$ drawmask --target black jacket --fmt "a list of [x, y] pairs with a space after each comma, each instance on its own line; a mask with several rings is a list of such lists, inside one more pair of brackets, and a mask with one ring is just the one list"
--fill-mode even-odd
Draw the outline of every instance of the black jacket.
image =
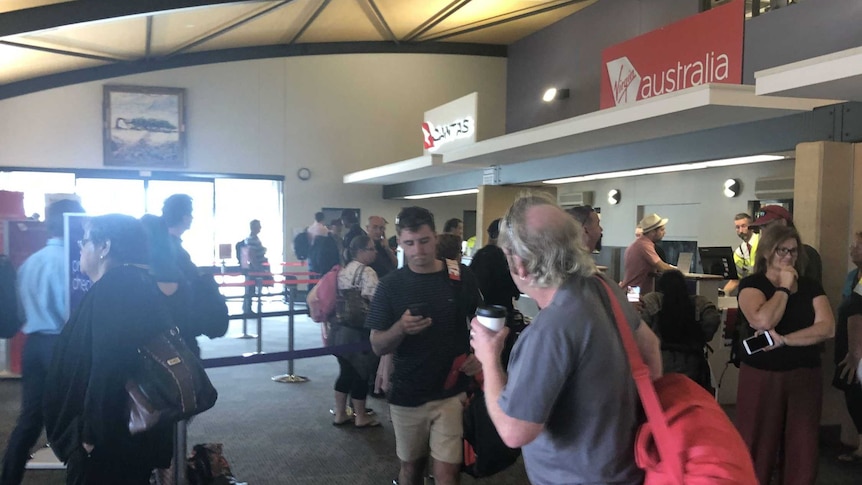
[[65, 463], [83, 441], [94, 445], [94, 454], [118, 464], [125, 464], [136, 468], [140, 466], [165, 467], [169, 465], [172, 452], [171, 428], [167, 425], [132, 437], [128, 430], [128, 411], [125, 384], [138, 363], [137, 348], [158, 333], [172, 327], [164, 297], [146, 270], [131, 266], [120, 266], [110, 270], [91, 287], [59, 337], [47, 381], [44, 403], [45, 428], [54, 453]]

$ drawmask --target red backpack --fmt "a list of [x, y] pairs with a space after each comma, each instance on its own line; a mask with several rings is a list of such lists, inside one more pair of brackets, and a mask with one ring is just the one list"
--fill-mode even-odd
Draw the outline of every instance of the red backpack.
[[314, 305], [310, 307], [310, 315], [313, 321], [319, 323], [325, 322], [335, 311], [337, 295], [337, 276], [340, 269], [340, 265], [336, 265], [320, 279], [315, 289], [316, 291], [317, 301]]
[[645, 471], [645, 485], [673, 484], [684, 485], [757, 485], [753, 464], [746, 444], [724, 411], [706, 390], [682, 374], [667, 374], [652, 383], [647, 366], [643, 361], [619, 301], [607, 283], [599, 277], [607, 292], [647, 419], [638, 431], [635, 444], [636, 465]]

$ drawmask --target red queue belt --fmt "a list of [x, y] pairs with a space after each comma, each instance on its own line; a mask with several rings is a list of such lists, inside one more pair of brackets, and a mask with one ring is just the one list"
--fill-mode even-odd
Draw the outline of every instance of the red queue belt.
[[238, 287], [255, 286], [258, 284], [268, 286], [276, 284], [290, 285], [309, 284], [316, 284], [321, 280], [317, 279], [305, 279], [301, 280], [297, 279], [298, 280], [263, 280], [259, 283], [256, 281], [247, 281], [232, 283], [218, 283], [218, 287]]

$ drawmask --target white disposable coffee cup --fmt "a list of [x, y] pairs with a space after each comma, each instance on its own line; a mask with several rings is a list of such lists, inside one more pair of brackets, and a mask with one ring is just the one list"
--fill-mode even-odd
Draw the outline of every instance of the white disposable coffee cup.
[[505, 307], [497, 305], [490, 305], [488, 306], [484, 306], [477, 309], [477, 320], [487, 328], [495, 332], [499, 331], [505, 326], [507, 311]]

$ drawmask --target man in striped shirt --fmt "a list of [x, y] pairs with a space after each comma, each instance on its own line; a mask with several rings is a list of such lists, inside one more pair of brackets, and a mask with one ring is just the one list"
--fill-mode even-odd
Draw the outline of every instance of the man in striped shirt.
[[397, 482], [401, 485], [421, 484], [429, 452], [434, 459], [433, 472], [436, 484], [446, 485], [459, 483], [463, 449], [462, 400], [471, 376], [482, 368], [470, 353], [468, 323], [480, 301], [477, 283], [472, 274], [456, 261], [439, 260], [436, 256], [436, 235], [433, 215], [422, 207], [409, 207], [402, 210], [396, 221], [396, 229], [406, 262], [405, 266], [381, 279], [374, 296], [366, 323], [371, 332], [370, 338], [373, 349], [379, 356], [394, 352], [394, 369], [388, 394], [391, 416], [396, 437], [396, 452], [402, 465]]

